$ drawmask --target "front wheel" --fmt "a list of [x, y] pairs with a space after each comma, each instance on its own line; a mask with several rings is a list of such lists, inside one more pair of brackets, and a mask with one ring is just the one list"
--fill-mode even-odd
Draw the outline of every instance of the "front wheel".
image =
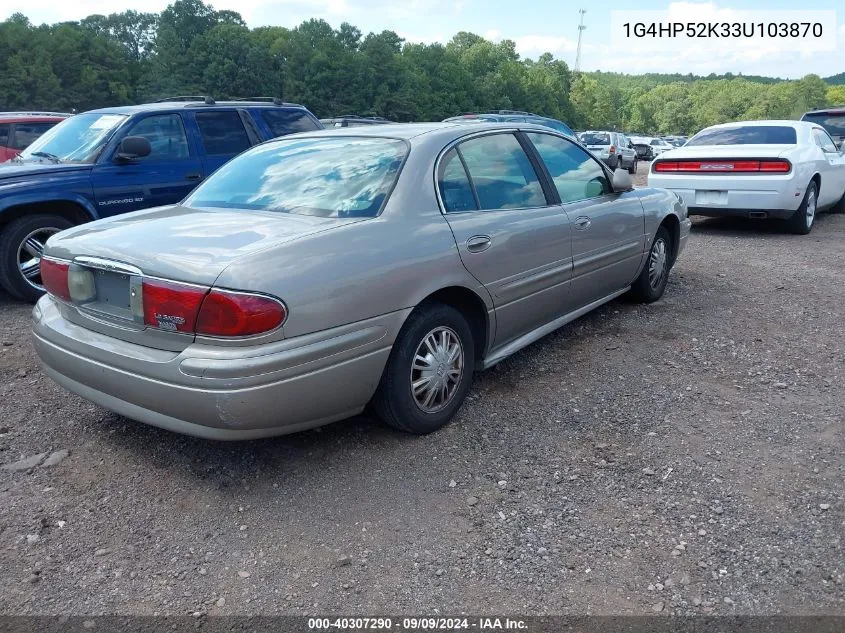
[[788, 221], [790, 230], [796, 234], [805, 235], [810, 233], [814, 222], [817, 209], [817, 186], [815, 181], [811, 181], [806, 191], [801, 204], [798, 209]]
[[53, 235], [74, 225], [70, 221], [61, 216], [42, 214], [36, 214], [19, 218], [9, 223], [0, 234], [0, 285], [10, 294], [19, 299], [34, 302], [44, 293], [40, 275], [40, 262], [46, 241]]
[[463, 402], [471, 386], [475, 358], [474, 343], [469, 325], [465, 317], [453, 307], [433, 302], [418, 308], [409, 316], [395, 342], [373, 401], [374, 408], [379, 417], [390, 426], [409, 433], [425, 434], [441, 428], [452, 418]]
[[631, 287], [630, 296], [635, 300], [645, 303], [651, 303], [658, 300], [664, 293], [672, 263], [672, 239], [669, 232], [665, 226], [661, 226], [657, 231], [644, 267], [640, 274]]

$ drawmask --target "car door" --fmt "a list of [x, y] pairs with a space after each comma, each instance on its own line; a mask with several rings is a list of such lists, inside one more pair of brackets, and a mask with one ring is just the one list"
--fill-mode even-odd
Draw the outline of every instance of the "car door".
[[177, 113], [151, 114], [132, 122], [122, 136], [142, 136], [150, 142], [151, 150], [150, 155], [127, 162], [116, 159], [119, 145], [93, 167], [91, 178], [95, 198], [100, 215], [105, 216], [151, 207], [179, 203], [203, 178], [202, 162], [188, 143], [182, 116]]
[[500, 346], [565, 313], [568, 300], [571, 260], [571, 239], [568, 219], [557, 204], [549, 204], [550, 187], [542, 185], [535, 158], [530, 158], [523, 147], [524, 137], [513, 131], [501, 132], [497, 131], [473, 136], [463, 140], [443, 155], [438, 165], [438, 186], [446, 218], [453, 232], [463, 264], [472, 275], [490, 291], [496, 313], [495, 346]]
[[643, 256], [645, 245], [645, 224], [644, 211], [638, 195], [634, 191], [613, 192], [608, 173], [597, 161], [580, 147], [566, 139], [550, 134], [530, 132], [525, 135], [533, 143], [553, 184], [571, 225], [573, 266], [570, 297], [572, 310], [584, 307], [629, 286], [634, 280]]
[[825, 172], [821, 176], [821, 190], [819, 194], [819, 205], [824, 206], [838, 202], [845, 191], [845, 155], [838, 149], [829, 134], [822, 128], [813, 128], [812, 132], [815, 143], [823, 154], [825, 162]]
[[231, 109], [202, 112], [195, 112], [194, 117], [203, 151], [202, 160], [206, 177], [233, 157], [257, 143], [261, 139], [253, 138], [255, 131], [248, 131], [244, 121], [249, 115], [238, 110]]

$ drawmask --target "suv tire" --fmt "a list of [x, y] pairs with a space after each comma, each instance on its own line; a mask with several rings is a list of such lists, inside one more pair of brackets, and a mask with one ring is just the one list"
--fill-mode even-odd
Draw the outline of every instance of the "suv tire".
[[[41, 286], [40, 273], [37, 268], [44, 245], [50, 236], [73, 226], [72, 222], [61, 216], [45, 214], [36, 214], [19, 218], [9, 223], [0, 234], [0, 286], [14, 297], [26, 301], [35, 302], [45, 292]], [[28, 269], [32, 274], [26, 276], [23, 271], [24, 263], [33, 262]]]

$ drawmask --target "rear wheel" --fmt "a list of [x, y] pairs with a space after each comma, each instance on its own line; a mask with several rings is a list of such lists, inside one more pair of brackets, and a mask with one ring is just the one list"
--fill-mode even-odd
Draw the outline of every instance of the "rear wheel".
[[471, 386], [475, 353], [470, 327], [463, 315], [456, 309], [439, 302], [418, 307], [408, 318], [397, 338], [373, 401], [375, 411], [382, 420], [394, 428], [414, 434], [425, 434], [444, 426], [454, 415], [463, 402]]
[[46, 241], [54, 234], [71, 227], [73, 223], [61, 216], [38, 214], [19, 218], [9, 223], [0, 234], [0, 284], [10, 294], [19, 299], [34, 302], [44, 293], [40, 275], [40, 262]]
[[658, 300], [664, 293], [672, 263], [672, 257], [673, 247], [671, 235], [665, 226], [661, 226], [657, 231], [644, 267], [640, 274], [631, 287], [630, 296], [635, 300], [645, 303], [650, 303]]
[[634, 157], [634, 158], [628, 170], [630, 174], [635, 175], [637, 172], [638, 162], [637, 157]]
[[829, 211], [831, 213], [845, 213], [845, 192], [843, 195], [837, 203], [837, 204], [832, 207]]
[[806, 191], [801, 204], [798, 209], [788, 221], [790, 230], [794, 233], [804, 235], [809, 234], [812, 228], [815, 218], [817, 207], [817, 186], [815, 181], [811, 181]]

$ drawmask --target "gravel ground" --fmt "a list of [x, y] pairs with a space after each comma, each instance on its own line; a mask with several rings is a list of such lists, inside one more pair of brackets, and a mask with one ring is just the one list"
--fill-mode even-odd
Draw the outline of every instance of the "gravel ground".
[[697, 220], [687, 250], [672, 273], [664, 300], [647, 307], [615, 301], [538, 342], [477, 378], [469, 399], [452, 425], [426, 438], [402, 435], [363, 417], [288, 437], [251, 443], [221, 444], [181, 437], [121, 418], [61, 390], [40, 373], [28, 336], [30, 307], [0, 297], [0, 465], [36, 455], [37, 466], [0, 472], [0, 612], [19, 614], [304, 614], [569, 613], [573, 614], [734, 613], [845, 614], [843, 380], [845, 376], [845, 216], [820, 216], [812, 234], [801, 238], [760, 223]]

